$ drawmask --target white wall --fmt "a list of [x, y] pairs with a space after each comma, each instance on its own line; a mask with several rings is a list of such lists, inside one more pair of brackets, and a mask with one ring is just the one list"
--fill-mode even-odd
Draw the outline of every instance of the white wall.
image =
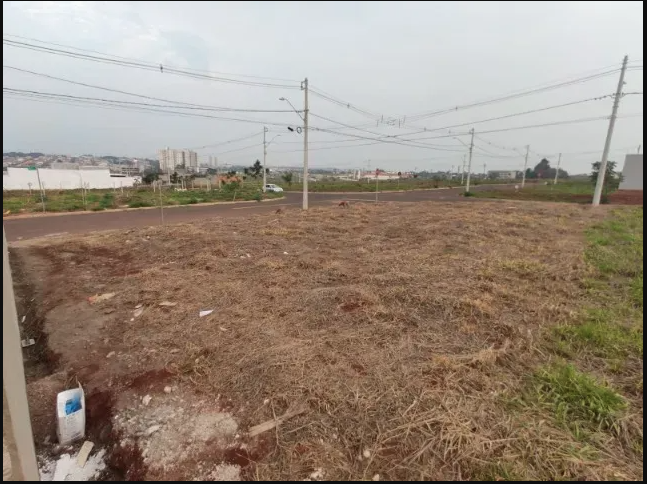
[[78, 189], [84, 186], [90, 189], [130, 187], [140, 178], [130, 177], [111, 177], [108, 169], [100, 170], [63, 170], [49, 169], [29, 170], [25, 168], [14, 168], [8, 167], [7, 175], [3, 175], [3, 189], [12, 190], [25, 190], [31, 189], [39, 189], [38, 176], [44, 189], [48, 190], [73, 189]]
[[620, 190], [643, 190], [643, 154], [633, 154], [626, 156], [622, 174], [623, 174], [623, 180], [620, 185]]

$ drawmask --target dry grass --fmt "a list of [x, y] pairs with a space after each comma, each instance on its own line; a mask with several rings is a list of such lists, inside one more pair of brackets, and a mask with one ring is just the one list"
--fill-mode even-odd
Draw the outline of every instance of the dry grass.
[[[316, 469], [323, 469], [325, 479], [435, 479], [641, 479], [642, 456], [627, 448], [615, 434], [600, 433], [590, 440], [579, 440], [543, 407], [519, 401], [537, 367], [550, 359], [541, 342], [545, 328], [572, 323], [586, 293], [580, 282], [588, 270], [583, 258], [585, 227], [604, 216], [579, 206], [500, 203], [354, 205], [351, 210], [319, 209], [239, 220], [215, 219], [201, 223], [106, 234], [58, 242], [30, 250], [54, 262], [45, 299], [50, 308], [96, 292], [99, 281], [123, 309], [143, 302], [148, 309], [132, 324], [117, 311], [111, 330], [119, 335], [118, 350], [131, 355], [130, 371], [164, 365], [207, 395], [224, 394], [242, 408], [237, 417], [249, 426], [281, 414], [294, 404], [305, 403], [309, 411], [277, 429], [266, 454], [253, 469], [257, 479], [305, 479]], [[217, 309], [212, 317], [198, 319], [198, 309]], [[159, 308], [158, 301], [178, 301], [177, 307]]]

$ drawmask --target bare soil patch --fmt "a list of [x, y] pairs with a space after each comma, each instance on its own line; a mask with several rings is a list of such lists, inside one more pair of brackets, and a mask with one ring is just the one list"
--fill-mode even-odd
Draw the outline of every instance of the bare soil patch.
[[[73, 382], [78, 378], [87, 390], [90, 434], [108, 448], [113, 468], [129, 479], [219, 479], [225, 477], [260, 479], [459, 479], [506, 478], [506, 469], [521, 467], [524, 478], [557, 479], [641, 478], [634, 455], [612, 442], [605, 453], [591, 453], [567, 431], [534, 411], [511, 406], [536, 362], [543, 358], [539, 342], [546, 327], [571, 321], [585, 290], [581, 282], [587, 271], [583, 258], [583, 231], [609, 210], [550, 203], [474, 203], [464, 204], [356, 204], [349, 210], [321, 208], [236, 219], [216, 219], [195, 223], [18, 244], [11, 253], [34, 282], [48, 347], [57, 355], [52, 367]], [[245, 437], [248, 428], [281, 415], [296, 404], [307, 405], [307, 412], [252, 440]], [[90, 306], [88, 296], [115, 292], [113, 298]], [[215, 309], [209, 316], [199, 317], [199, 310]]]
[[618, 190], [610, 195], [609, 198], [610, 203], [618, 205], [643, 205], [643, 190]]

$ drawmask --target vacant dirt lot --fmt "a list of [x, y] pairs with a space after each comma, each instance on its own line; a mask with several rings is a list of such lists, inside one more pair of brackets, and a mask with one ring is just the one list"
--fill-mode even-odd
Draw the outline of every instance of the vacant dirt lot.
[[[326, 208], [162, 227], [35, 242], [11, 248], [22, 313], [30, 315], [23, 330], [39, 340], [31, 354], [30, 399], [40, 453], [56, 452], [49, 443], [54, 441], [53, 394], [78, 380], [88, 393], [88, 434], [110, 454], [111, 477], [138, 479], [450, 479], [513, 478], [557, 479], [642, 478], [642, 457], [612, 438], [596, 446], [580, 439], [540, 408], [520, 403], [530, 374], [547, 359], [543, 335], [548, 327], [573, 321], [585, 295], [584, 230], [609, 212], [574, 205], [503, 202], [355, 205], [346, 210]], [[249, 428], [301, 406], [305, 411], [277, 428], [250, 439]], [[113, 293], [112, 297], [91, 305], [88, 296]], [[201, 310], [214, 310], [202, 318]]]

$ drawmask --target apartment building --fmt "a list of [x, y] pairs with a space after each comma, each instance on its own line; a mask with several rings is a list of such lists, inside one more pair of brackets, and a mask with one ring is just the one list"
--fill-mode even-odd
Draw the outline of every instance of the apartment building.
[[161, 172], [170, 173], [175, 171], [176, 167], [184, 167], [189, 171], [198, 172], [198, 157], [196, 152], [191, 150], [182, 150], [166, 148], [158, 151], [158, 158]]

